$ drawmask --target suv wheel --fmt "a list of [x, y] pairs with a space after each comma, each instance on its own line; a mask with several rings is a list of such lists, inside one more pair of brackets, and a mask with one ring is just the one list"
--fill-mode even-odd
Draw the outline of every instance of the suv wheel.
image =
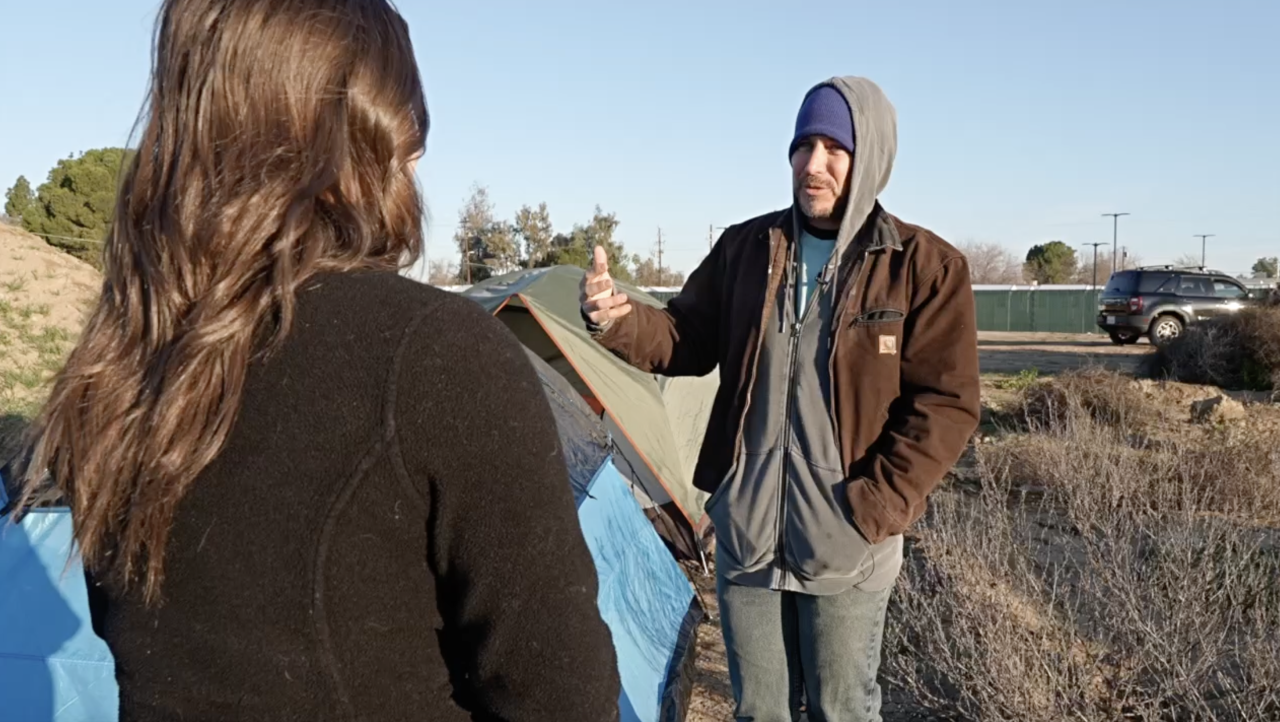
[[1180, 319], [1172, 315], [1164, 315], [1156, 318], [1151, 327], [1149, 333], [1152, 343], [1158, 346], [1164, 346], [1179, 337], [1182, 333], [1184, 326]]

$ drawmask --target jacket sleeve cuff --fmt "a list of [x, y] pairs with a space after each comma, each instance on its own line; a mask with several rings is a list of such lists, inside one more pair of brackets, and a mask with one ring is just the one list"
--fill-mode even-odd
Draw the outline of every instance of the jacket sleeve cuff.
[[611, 327], [613, 323], [612, 319], [602, 324], [597, 324], [592, 321], [584, 310], [580, 305], [580, 315], [589, 334], [596, 338], [601, 335]]
[[872, 482], [865, 478], [859, 478], [852, 481], [846, 488], [846, 493], [852, 512], [853, 522], [858, 532], [871, 544], [877, 544], [894, 535], [903, 533], [909, 524], [899, 519], [888, 511], [872, 489]]

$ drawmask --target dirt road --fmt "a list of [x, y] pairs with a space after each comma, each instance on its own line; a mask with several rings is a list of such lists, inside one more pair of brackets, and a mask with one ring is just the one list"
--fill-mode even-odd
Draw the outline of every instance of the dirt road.
[[1133, 372], [1145, 356], [1153, 351], [1153, 347], [1145, 340], [1130, 346], [1115, 346], [1106, 336], [1070, 334], [1037, 333], [980, 332], [979, 337], [980, 368], [983, 374], [1016, 374], [1027, 369], [1034, 369], [1041, 374], [1053, 374], [1072, 369], [1090, 366], [1102, 366], [1124, 372]]

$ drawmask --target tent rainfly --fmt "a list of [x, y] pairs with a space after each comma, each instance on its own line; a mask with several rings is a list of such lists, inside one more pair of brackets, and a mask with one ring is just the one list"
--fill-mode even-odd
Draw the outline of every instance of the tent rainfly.
[[[569, 265], [513, 272], [478, 283], [463, 292], [505, 323], [527, 349], [565, 377], [575, 391], [599, 414], [618, 450], [614, 461], [633, 484], [633, 492], [660, 534], [678, 557], [703, 561], [703, 538], [707, 533], [703, 511], [707, 495], [692, 486], [692, 477], [718, 384], [716, 372], [699, 378], [666, 378], [632, 368], [590, 339], [580, 314], [579, 285], [585, 271]], [[634, 302], [659, 307], [663, 304], [637, 288], [618, 283]]]

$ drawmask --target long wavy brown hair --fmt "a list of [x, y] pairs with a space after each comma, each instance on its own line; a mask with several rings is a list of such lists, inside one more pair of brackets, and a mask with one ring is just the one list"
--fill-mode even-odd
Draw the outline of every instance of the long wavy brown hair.
[[421, 255], [423, 209], [411, 166], [425, 146], [429, 118], [406, 23], [386, 0], [164, 0], [157, 19], [150, 95], [140, 118], [137, 151], [123, 178], [104, 252], [104, 280], [99, 302], [32, 429], [22, 475], [27, 500], [52, 483], [72, 507], [76, 540], [86, 568], [125, 587], [142, 582], [148, 602], [158, 601], [166, 543], [178, 503], [202, 470], [221, 452], [236, 419], [250, 362], [278, 347], [289, 331], [298, 288], [317, 272], [403, 268]]

